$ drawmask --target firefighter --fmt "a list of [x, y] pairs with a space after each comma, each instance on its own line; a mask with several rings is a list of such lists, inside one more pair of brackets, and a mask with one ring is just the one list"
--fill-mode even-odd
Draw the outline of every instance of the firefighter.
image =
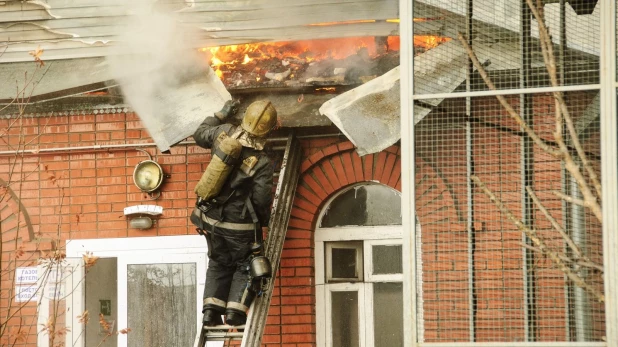
[[[222, 110], [206, 118], [192, 136], [200, 147], [211, 149], [214, 159], [217, 149], [217, 142], [222, 138], [231, 138], [236, 140], [242, 145], [239, 158], [228, 163], [233, 168], [215, 196], [206, 200], [199, 197], [191, 217], [192, 223], [196, 225], [199, 233], [205, 235], [207, 241], [209, 261], [203, 298], [203, 325], [210, 326], [223, 324], [222, 315], [225, 315], [225, 323], [234, 326], [245, 324], [248, 310], [256, 293], [248, 283], [249, 275], [248, 268], [253, 246], [262, 242], [262, 227], [268, 226], [272, 196], [273, 174], [273, 163], [263, 151], [267, 136], [277, 123], [277, 112], [269, 100], [261, 100], [252, 103], [246, 111], [239, 127], [225, 122], [237, 111], [238, 101], [227, 101]], [[199, 190], [202, 179], [196, 188], [196, 194]], [[212, 159], [209, 167], [214, 164]]]

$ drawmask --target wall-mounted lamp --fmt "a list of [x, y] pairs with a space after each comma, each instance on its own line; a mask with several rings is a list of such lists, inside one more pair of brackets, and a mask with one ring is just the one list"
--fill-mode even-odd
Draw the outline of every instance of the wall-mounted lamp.
[[141, 151], [148, 155], [149, 159], [138, 163], [135, 167], [133, 175], [133, 179], [136, 186], [142, 191], [149, 194], [152, 200], [156, 199], [160, 196], [160, 192], [158, 190], [162, 183], [165, 176], [161, 167], [157, 162], [153, 161], [149, 153], [140, 149], [136, 150]]
[[136, 229], [148, 229], [152, 227], [153, 225], [153, 221], [150, 217], [144, 216], [139, 216], [141, 217], [137, 217], [130, 219], [129, 223], [131, 228]]

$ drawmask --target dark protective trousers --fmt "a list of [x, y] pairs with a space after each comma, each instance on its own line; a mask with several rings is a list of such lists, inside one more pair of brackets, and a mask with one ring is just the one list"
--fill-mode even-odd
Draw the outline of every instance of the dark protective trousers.
[[252, 290], [248, 290], [249, 278], [249, 258], [251, 254], [250, 245], [255, 241], [255, 232], [251, 230], [230, 230], [206, 225], [209, 230], [205, 230], [208, 247], [209, 260], [203, 297], [204, 299], [203, 309], [213, 309], [223, 314], [226, 309], [246, 313], [255, 295]]

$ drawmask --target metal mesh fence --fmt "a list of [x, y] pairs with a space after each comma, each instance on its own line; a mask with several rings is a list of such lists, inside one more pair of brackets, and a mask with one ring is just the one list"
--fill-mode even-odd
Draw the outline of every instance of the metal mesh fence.
[[[520, 68], [524, 63], [528, 68], [529, 77], [525, 87], [548, 87], [550, 82], [540, 46], [538, 24], [525, 1], [511, 1], [473, 0], [470, 12], [465, 1], [423, 0], [414, 2], [415, 77], [414, 94], [433, 94], [465, 91], [466, 70], [468, 61], [466, 51], [458, 41], [458, 34], [470, 40], [476, 54], [495, 84], [497, 90], [520, 88]], [[598, 6], [593, 7], [596, 11], [589, 15], [578, 15], [570, 5], [555, 1], [544, 6], [543, 14], [551, 35], [556, 59], [556, 69], [563, 85], [599, 84], [599, 33]], [[488, 90], [487, 85], [475, 74], [470, 80], [470, 90]], [[530, 18], [523, 21], [519, 18]]]
[[[423, 287], [418, 309], [423, 322], [419, 337], [423, 342], [465, 342], [602, 341], [605, 331], [602, 263], [602, 235], [599, 213], [584, 201], [601, 200], [595, 183], [600, 175], [599, 82], [599, 7], [577, 8], [564, 1], [547, 2], [542, 11], [553, 42], [544, 48], [535, 14], [524, 1], [447, 1], [419, 0], [414, 2], [414, 41], [433, 35], [437, 38], [427, 48], [416, 44], [414, 62], [416, 208], [421, 234], [417, 239], [418, 281]], [[548, 91], [527, 90], [539, 87], [555, 87]], [[555, 70], [547, 69], [548, 61], [555, 62]], [[473, 66], [473, 51], [481, 67]], [[577, 86], [559, 94], [562, 86]], [[518, 89], [507, 95], [501, 95], [505, 89]], [[548, 60], [547, 49], [552, 49], [553, 58]]]
[[[473, 97], [470, 101], [472, 111], [470, 117], [466, 117], [466, 100], [459, 98], [446, 100], [416, 126], [416, 207], [421, 226], [421, 239], [418, 250], [422, 257], [423, 314], [425, 318], [424, 341], [503, 341], [569, 341], [573, 340], [598, 341], [604, 335], [603, 306], [593, 295], [574, 284], [542, 248], [554, 253], [595, 290], [602, 294], [602, 273], [592, 265], [602, 265], [600, 224], [587, 208], [564, 202], [556, 193], [581, 199], [578, 186], [565, 170], [560, 160], [535, 147], [528, 153], [524, 152], [526, 137], [493, 97]], [[534, 129], [545, 142], [553, 146], [554, 111], [553, 98], [550, 94], [535, 94], [531, 100], [534, 111]], [[576, 124], [585, 118], [586, 112], [598, 112], [597, 92], [573, 92], [566, 95]], [[582, 144], [596, 171], [599, 167], [598, 124], [595, 120], [581, 131]], [[574, 264], [575, 258], [565, 239], [540, 209], [546, 210], [590, 260], [589, 268]], [[524, 203], [523, 183], [527, 179], [542, 207], [534, 203]], [[523, 221], [542, 243], [533, 243], [510, 217]], [[516, 106], [520, 95], [508, 95], [507, 100]], [[496, 202], [503, 203], [505, 210], [501, 211]]]

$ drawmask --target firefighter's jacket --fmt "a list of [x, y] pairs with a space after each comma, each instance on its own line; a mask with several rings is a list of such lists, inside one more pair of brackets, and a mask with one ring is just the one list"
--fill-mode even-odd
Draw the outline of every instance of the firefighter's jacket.
[[[242, 147], [240, 162], [253, 156], [259, 159], [248, 175], [237, 166], [224, 184], [216, 200], [225, 202], [220, 205], [216, 205], [205, 213], [208, 218], [221, 222], [238, 223], [243, 224], [252, 223], [253, 219], [247, 204], [247, 198], [249, 198], [261, 226], [268, 226], [272, 199], [273, 175], [274, 168], [272, 162], [264, 152], [247, 147]], [[200, 147], [211, 149], [215, 141], [221, 132], [226, 132], [229, 136], [234, 132], [235, 126], [228, 124], [222, 124], [218, 118], [212, 116], [206, 118], [194, 133], [193, 138]], [[199, 210], [194, 210], [190, 220], [197, 226], [207, 230], [201, 225], [205, 222], [198, 214]]]

